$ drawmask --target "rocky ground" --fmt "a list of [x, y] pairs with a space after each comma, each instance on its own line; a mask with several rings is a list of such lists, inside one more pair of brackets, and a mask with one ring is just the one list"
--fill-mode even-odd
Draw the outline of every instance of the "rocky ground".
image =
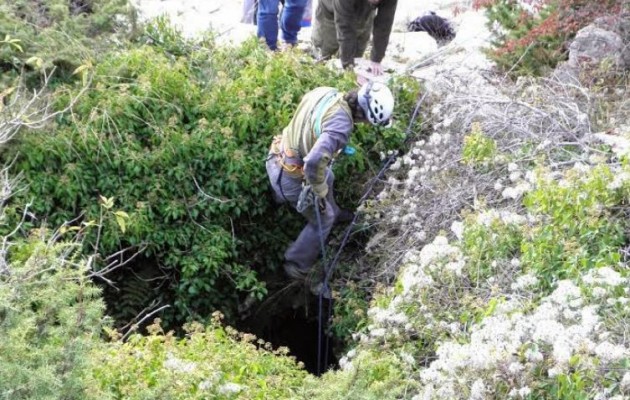
[[[430, 0], [426, 1], [408, 0], [399, 0], [395, 22], [388, 51], [383, 64], [388, 68], [400, 72], [417, 65], [420, 60], [426, 60], [438, 54], [457, 52], [456, 62], [460, 63], [487, 41], [489, 33], [485, 25], [485, 19], [482, 13], [471, 10], [469, 0]], [[135, 0], [141, 12], [141, 17], [145, 19], [165, 14], [188, 36], [198, 35], [209, 28], [218, 33], [220, 43], [238, 43], [256, 34], [256, 26], [249, 24], [241, 23], [242, 11], [242, 1], [224, 0], [217, 0], [210, 2], [198, 0]], [[424, 32], [407, 32], [408, 22], [431, 11], [432, 11], [452, 22], [457, 34], [455, 40], [449, 45], [440, 49], [432, 38]], [[300, 47], [308, 51], [310, 45], [311, 27], [301, 29], [300, 36]], [[428, 75], [419, 71], [418, 76]], [[314, 0], [313, 10], [318, 0]]]

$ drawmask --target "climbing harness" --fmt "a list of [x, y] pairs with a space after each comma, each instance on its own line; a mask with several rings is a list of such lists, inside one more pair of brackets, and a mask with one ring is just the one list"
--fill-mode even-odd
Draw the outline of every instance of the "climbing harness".
[[270, 157], [275, 157], [277, 162], [281, 167], [281, 169], [293, 177], [300, 178], [304, 177], [304, 169], [303, 171], [304, 164], [299, 153], [292, 149], [284, 149], [281, 147], [282, 137], [281, 135], [276, 135], [273, 140], [269, 151]]
[[296, 178], [303, 179], [304, 175], [302, 158], [292, 150], [283, 151], [281, 147], [282, 135], [276, 135], [273, 140], [269, 151], [269, 155], [267, 161], [273, 157], [281, 168], [280, 168], [276, 183], [285, 202], [289, 202], [284, 192], [282, 182], [282, 177], [285, 172], [290, 176]]
[[[267, 160], [275, 158], [277, 164], [281, 167], [277, 178], [276, 183], [285, 202], [289, 202], [283, 190], [282, 178], [285, 173], [294, 178], [304, 180], [304, 162], [299, 150], [291, 148], [284, 143], [282, 135], [276, 135], [273, 139]], [[310, 139], [314, 142], [321, 136], [322, 130], [322, 120], [326, 111], [332, 106], [334, 102], [339, 101], [339, 92], [335, 89], [331, 89], [320, 98], [310, 112], [310, 115], [305, 118], [300, 131], [304, 133], [307, 129], [307, 123], [311, 123]], [[333, 155], [330, 167], [335, 158], [342, 152], [347, 155], [353, 155], [357, 151], [352, 147], [347, 145]], [[298, 202], [298, 211], [301, 212], [309, 207], [311, 203], [305, 202], [309, 197], [301, 193], [300, 197], [302, 200]], [[301, 139], [305, 142], [303, 144], [306, 148], [307, 142], [306, 135]]]
[[[354, 217], [347, 227], [343, 238], [340, 245], [331, 262], [325, 265], [326, 257], [324, 251], [324, 246], [320, 220], [318, 220], [320, 228], [320, 244], [322, 248], [322, 257], [325, 267], [324, 269], [325, 273], [321, 291], [320, 292], [318, 298], [319, 307], [318, 312], [318, 341], [317, 374], [319, 375], [322, 370], [322, 357], [323, 359], [323, 369], [326, 370], [328, 363], [328, 351], [329, 335], [327, 335], [325, 348], [322, 352], [323, 316], [323, 300], [324, 288], [329, 288], [329, 281], [343, 249], [347, 243], [349, 237], [359, 215], [355, 213]], [[380, 181], [382, 177], [390, 166], [395, 160], [399, 154], [395, 152], [391, 154], [375, 177], [371, 181], [368, 188], [359, 201], [359, 205], [363, 204], [372, 191], [376, 183]], [[406, 131], [405, 145], [407, 144], [410, 138], [411, 129], [421, 106], [427, 94], [425, 93], [417, 103]], [[332, 306], [333, 300], [331, 295], [328, 304], [328, 321], [330, 321], [332, 316]]]

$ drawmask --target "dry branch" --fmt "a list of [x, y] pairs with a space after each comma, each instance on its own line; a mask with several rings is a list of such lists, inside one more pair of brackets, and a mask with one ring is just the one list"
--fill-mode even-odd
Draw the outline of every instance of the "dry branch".
[[17, 88], [9, 93], [5, 92], [5, 95], [0, 95], [0, 139], [0, 146], [4, 145], [14, 137], [22, 128], [35, 129], [41, 129], [48, 123], [57, 116], [69, 111], [83, 94], [90, 86], [88, 81], [82, 88], [77, 95], [71, 98], [67, 106], [60, 110], [55, 111], [51, 110], [51, 94], [48, 90], [50, 79], [55, 69], [47, 73], [43, 73], [43, 83], [41, 89], [33, 89], [32, 92], [26, 89], [21, 82]]

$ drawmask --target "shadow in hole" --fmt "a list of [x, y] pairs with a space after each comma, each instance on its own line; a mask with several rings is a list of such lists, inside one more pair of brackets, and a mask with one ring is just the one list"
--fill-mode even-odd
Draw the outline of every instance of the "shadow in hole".
[[[279, 289], [260, 305], [254, 313], [246, 319], [237, 324], [236, 328], [240, 331], [251, 333], [271, 344], [276, 348], [283, 346], [289, 348], [290, 354], [303, 363], [308, 373], [317, 374], [318, 370], [318, 298], [305, 291], [303, 286], [293, 283]], [[321, 336], [322, 357], [320, 366], [321, 372], [337, 368], [337, 360], [334, 355], [333, 349], [337, 344], [333, 337], [329, 337], [323, 332]], [[326, 299], [322, 305], [322, 312], [325, 331], [328, 325], [327, 320], [329, 303]], [[323, 355], [327, 350], [327, 356]]]

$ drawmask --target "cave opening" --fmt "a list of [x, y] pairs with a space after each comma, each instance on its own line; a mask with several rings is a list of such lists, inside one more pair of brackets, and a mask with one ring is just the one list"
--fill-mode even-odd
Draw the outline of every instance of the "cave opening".
[[[317, 375], [338, 367], [338, 359], [335, 355], [344, 349], [344, 342], [330, 334], [330, 321], [333, 303], [326, 299], [322, 299], [321, 307], [318, 296], [312, 294], [304, 284], [295, 282], [288, 282], [276, 272], [264, 277], [270, 294], [259, 304], [252, 304], [245, 310], [240, 309], [227, 323], [239, 331], [252, 334], [270, 344], [274, 350], [283, 347], [289, 348], [289, 355], [304, 364], [304, 369], [310, 373]], [[156, 267], [157, 263], [149, 257], [140, 256], [110, 278], [116, 286], [103, 285], [108, 314], [115, 318], [116, 326], [125, 330], [142, 320], [137, 328], [139, 332], [145, 333], [145, 327], [153, 322], [154, 317], [160, 317], [164, 321], [178, 320], [172, 307], [162, 311], [145, 320], [142, 317], [157, 309], [159, 305], [169, 303], [169, 290], [165, 287], [167, 275]], [[174, 329], [178, 334], [182, 334], [180, 327], [166, 324], [166, 329]], [[320, 307], [322, 320], [320, 329]]]
[[303, 287], [295, 286], [274, 292], [248, 316], [240, 321], [235, 327], [240, 331], [251, 333], [271, 344], [274, 349], [281, 347], [287, 347], [290, 355], [295, 357], [296, 361], [303, 363], [305, 370], [314, 375], [320, 375], [328, 370], [337, 368], [338, 360], [335, 355], [339, 349], [343, 349], [343, 344], [329, 332], [329, 320], [333, 305], [329, 300], [323, 299], [321, 303], [321, 323], [322, 327], [320, 331], [320, 306], [319, 297], [312, 294]]

